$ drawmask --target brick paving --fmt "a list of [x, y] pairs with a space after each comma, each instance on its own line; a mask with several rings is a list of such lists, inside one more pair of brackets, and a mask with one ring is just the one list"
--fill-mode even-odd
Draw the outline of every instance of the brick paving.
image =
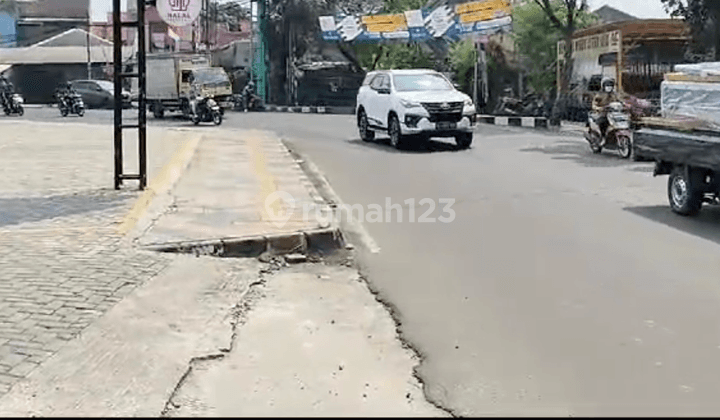
[[[122, 191], [112, 190], [112, 127], [77, 124], [46, 124], [0, 121], [0, 397], [19, 381], [139, 285], [160, 273], [169, 263], [168, 256], [132, 249], [118, 233], [116, 227], [140, 195], [133, 181]], [[149, 129], [149, 175], [156, 173], [169, 158], [179, 144], [183, 134], [169, 130]], [[125, 153], [129, 163], [134, 161], [134, 142], [128, 141]]]

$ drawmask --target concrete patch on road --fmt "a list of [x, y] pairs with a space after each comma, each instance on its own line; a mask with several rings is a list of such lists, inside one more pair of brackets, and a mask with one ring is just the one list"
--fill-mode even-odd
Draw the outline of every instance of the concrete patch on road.
[[421, 385], [413, 376], [413, 369], [418, 360], [396, 338], [394, 321], [385, 309], [376, 301], [354, 269], [318, 264], [301, 264], [282, 270], [267, 278], [259, 289], [265, 297], [255, 303], [248, 313], [230, 352], [222, 359], [196, 364], [170, 401], [165, 415], [172, 417], [240, 417], [263, 416], [292, 417], [327, 416], [396, 416], [439, 417], [447, 415], [425, 401]]

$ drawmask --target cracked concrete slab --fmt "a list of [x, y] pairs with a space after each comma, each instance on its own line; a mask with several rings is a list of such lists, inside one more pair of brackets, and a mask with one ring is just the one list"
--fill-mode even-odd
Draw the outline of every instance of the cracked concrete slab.
[[425, 401], [421, 385], [412, 374], [419, 361], [412, 351], [404, 347], [397, 337], [395, 323], [387, 310], [378, 302], [355, 269], [321, 264], [301, 264], [286, 268], [272, 276], [260, 288], [264, 297], [256, 302], [246, 317], [246, 322], [236, 331], [237, 337], [232, 350], [224, 358], [196, 364], [170, 402], [166, 415], [171, 417], [306, 416], [402, 416], [441, 417], [447, 414]]
[[122, 301], [45, 363], [16, 385], [0, 401], [0, 416], [7, 417], [51, 416], [56, 417], [157, 417], [161, 413], [182, 377], [187, 374], [189, 361], [197, 357], [222, 354], [222, 349], [229, 350], [233, 334], [231, 310], [242, 298], [250, 283], [257, 278], [261, 264], [253, 260], [222, 259], [177, 255], [164, 273], [148, 282]]

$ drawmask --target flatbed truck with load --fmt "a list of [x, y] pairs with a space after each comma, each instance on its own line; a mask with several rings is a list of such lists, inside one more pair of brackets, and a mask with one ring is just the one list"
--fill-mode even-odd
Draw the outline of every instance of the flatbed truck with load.
[[[231, 107], [232, 89], [230, 78], [222, 67], [214, 67], [206, 56], [194, 54], [170, 53], [147, 54], [146, 61], [147, 78], [146, 89], [146, 95], [148, 108], [153, 114], [155, 118], [163, 118], [166, 112], [182, 112], [184, 116], [189, 117], [190, 113], [189, 95], [192, 81], [197, 81], [200, 86], [202, 95], [212, 97], [223, 108]], [[137, 79], [133, 79], [132, 91], [137, 92]]]
[[667, 193], [670, 206], [673, 212], [686, 216], [696, 215], [704, 204], [720, 204], [720, 76], [720, 63], [705, 63], [698, 65], [676, 65], [676, 73], [667, 74], [661, 86], [661, 99], [662, 117], [653, 117], [641, 119], [640, 127], [634, 134], [634, 155], [641, 160], [655, 160], [654, 176], [669, 175]]

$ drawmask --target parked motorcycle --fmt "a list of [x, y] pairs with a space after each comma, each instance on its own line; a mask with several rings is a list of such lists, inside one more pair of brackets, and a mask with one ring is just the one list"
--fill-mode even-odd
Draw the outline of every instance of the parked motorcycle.
[[199, 125], [200, 122], [212, 122], [218, 126], [222, 123], [223, 115], [221, 108], [213, 98], [206, 97], [199, 100], [196, 106], [196, 113], [192, 115], [192, 120], [195, 125]]
[[251, 94], [247, 97], [245, 97], [243, 101], [245, 105], [245, 111], [264, 111], [265, 107], [261, 97], [255, 94]]
[[64, 117], [71, 113], [83, 117], [85, 112], [85, 106], [81, 96], [75, 92], [71, 94], [65, 94], [60, 96], [59, 101], [59, 107], [61, 115]]
[[622, 103], [618, 102], [612, 102], [606, 108], [606, 113], [608, 121], [608, 126], [604, 137], [602, 136], [600, 127], [598, 121], [600, 114], [596, 113], [589, 113], [587, 124], [588, 130], [585, 137], [589, 144], [593, 153], [600, 154], [603, 148], [612, 150], [617, 150], [621, 156], [626, 159], [630, 158], [632, 154], [632, 137], [630, 113]]
[[24, 115], [24, 100], [20, 94], [15, 93], [4, 95], [2, 100], [3, 110], [6, 115], [16, 114], [20, 116]]

